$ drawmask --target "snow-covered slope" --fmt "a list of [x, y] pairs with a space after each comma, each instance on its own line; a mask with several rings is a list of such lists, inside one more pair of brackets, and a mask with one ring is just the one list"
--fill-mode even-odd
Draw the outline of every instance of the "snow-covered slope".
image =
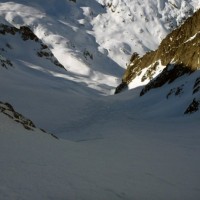
[[117, 87], [116, 92], [117, 93], [121, 91], [125, 88], [134, 88], [145, 85], [140, 94], [141, 96], [145, 94], [149, 91], [156, 88], [162, 88], [156, 92], [167, 90], [165, 95], [167, 99], [172, 96], [180, 96], [179, 108], [183, 103], [182, 112], [185, 113], [191, 113], [196, 111], [200, 108], [199, 79], [200, 59], [199, 55], [200, 49], [199, 45], [200, 39], [200, 10], [197, 10], [194, 15], [186, 20], [182, 25], [167, 36], [161, 43], [156, 51], [149, 52], [141, 57], [137, 54], [133, 54], [130, 64], [127, 69], [123, 77], [122, 83]]
[[[1, 3], [0, 6], [2, 21], [6, 21], [18, 28], [21, 26], [29, 26], [38, 37], [48, 46], [59, 61], [68, 71], [68, 80], [81, 83], [84, 82], [88, 86], [96, 89], [108, 94], [112, 91], [110, 90], [115, 87], [118, 82], [117, 78], [123, 73], [122, 68], [112, 60], [98, 51], [98, 45], [95, 40], [95, 39], [91, 34], [92, 29], [89, 27], [84, 27], [79, 23], [79, 19], [84, 17], [83, 9], [81, 5], [77, 6], [72, 2], [62, 0], [58, 2], [56, 1], [48, 2], [34, 1], [34, 3], [30, 3], [29, 1], [18, 1]], [[102, 9], [99, 3], [91, 3], [91, 5], [98, 9]]]
[[[1, 101], [11, 103], [7, 104], [0, 103], [0, 159], [0, 199], [7, 200], [33, 200], [37, 199], [48, 200], [54, 199], [83, 200], [108, 200], [129, 199], [150, 200], [187, 199], [196, 200], [200, 198], [199, 180], [200, 168], [199, 112], [189, 115], [183, 115], [182, 107], [186, 107], [187, 101], [180, 103], [174, 95], [173, 89], [166, 100], [166, 93], [170, 88], [164, 87], [158, 92], [149, 92], [141, 98], [139, 97], [140, 87], [118, 95], [104, 96], [111, 93], [113, 88], [118, 84], [131, 51], [142, 54], [147, 50], [156, 48], [160, 40], [170, 31], [165, 23], [165, 15], [169, 15], [176, 24], [176, 13], [188, 14], [182, 1], [174, 1], [173, 5], [168, 1], [112, 1], [109, 8], [108, 1], [83, 0], [52, 0], [36, 1], [18, 0], [9, 1], [0, 0], [0, 81]], [[189, 93], [198, 90], [199, 84], [196, 73], [192, 75], [187, 88]], [[58, 136], [58, 140], [34, 127], [27, 127], [26, 123], [31, 124], [40, 127]], [[127, 11], [135, 6], [136, 10], [134, 21], [129, 22], [130, 17]], [[199, 1], [188, 1], [188, 8], [196, 9], [199, 5]], [[139, 11], [151, 18], [149, 24], [144, 23]], [[142, 24], [150, 29], [144, 28], [143, 34], [138, 31]], [[155, 34], [146, 32], [148, 30], [152, 31], [152, 27], [159, 31]], [[135, 43], [138, 39], [141, 43], [135, 49]], [[20, 113], [32, 120], [27, 122]], [[134, 34], [133, 43], [129, 41], [129, 37]], [[194, 79], [198, 82], [192, 90]], [[124, 34], [126, 29], [130, 31], [127, 35]], [[150, 13], [154, 20], [145, 13]], [[102, 35], [102, 26], [104, 30]]]
[[[200, 160], [199, 156], [200, 150], [199, 131], [198, 119], [190, 121], [186, 120], [154, 123], [141, 120], [139, 122], [132, 118], [128, 117], [127, 112], [121, 112], [125, 118], [116, 115], [111, 120], [107, 117], [103, 124], [95, 123], [88, 129], [103, 137], [94, 140], [74, 142], [63, 140], [57, 140], [49, 135], [44, 133], [37, 129], [33, 131], [28, 130], [4, 114], [0, 113], [0, 121], [2, 122], [0, 128], [0, 199], [7, 200], [31, 200], [40, 199], [45, 200], [58, 199], [80, 200], [84, 199], [91, 200], [95, 199], [99, 200], [138, 199], [143, 200], [147, 199], [151, 200], [158, 199], [165, 200], [172, 199], [177, 200], [184, 199], [197, 200], [200, 196], [199, 180], [200, 168]], [[130, 96], [130, 100], [134, 97]]]
[[200, 2], [197, 0], [154, 0], [156, 1], [148, 0], [144, 0], [140, 1], [136, 0], [98, 0], [104, 5], [108, 7], [107, 12], [102, 14], [98, 16], [93, 20], [95, 36], [98, 43], [109, 51], [109, 56], [122, 66], [125, 66], [125, 63], [129, 63], [130, 56], [135, 52], [141, 55], [148, 51], [156, 49], [164, 37], [176, 27], [180, 25], [184, 20], [200, 7]]
[[[0, 30], [0, 35], [1, 47], [0, 51], [1, 55], [0, 59], [1, 63], [0, 72], [0, 86], [2, 94], [1, 100], [5, 102], [9, 102], [22, 113], [33, 120], [41, 127], [51, 131], [56, 129], [60, 129], [66, 122], [64, 121], [68, 118], [69, 124], [78, 119], [80, 120], [83, 116], [75, 112], [78, 110], [83, 113], [85, 109], [84, 105], [89, 103], [97, 94], [92, 90], [81, 84], [80, 85], [68, 80], [69, 74], [58, 62], [46, 45], [33, 34], [29, 28], [25, 27], [19, 29], [6, 25], [1, 25]], [[90, 112], [86, 110], [85, 114]]]
[[11, 2], [0, 0], [0, 7], [2, 20], [6, 21], [19, 28], [21, 26], [29, 26], [34, 32], [52, 51], [61, 64], [67, 69], [70, 74], [68, 79], [81, 83], [84, 82], [89, 87], [102, 91], [107, 94], [110, 94], [112, 88], [116, 87], [123, 73], [123, 70], [129, 62], [130, 56], [134, 51], [143, 54], [147, 51], [156, 49], [162, 39], [172, 30], [172, 26], [174, 27], [180, 24], [182, 20], [192, 14], [200, 5], [199, 0], [180, 1], [182, 0], [170, 1], [141, 1], [131, 0], [103, 1], [87, 0], [83, 1], [79, 0], [75, 1], [63, 0], [42, 1], [38, 0], [34, 1], [19, 0], [15, 0]]

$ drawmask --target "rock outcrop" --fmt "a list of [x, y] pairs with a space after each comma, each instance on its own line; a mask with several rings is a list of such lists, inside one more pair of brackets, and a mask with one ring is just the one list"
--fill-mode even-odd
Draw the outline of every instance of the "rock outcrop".
[[[136, 78], [140, 78], [141, 83], [148, 80], [147, 84], [145, 85], [140, 94], [141, 96], [148, 92], [149, 90], [160, 87], [167, 83], [171, 83], [176, 80], [180, 77], [186, 74], [190, 75], [200, 69], [200, 9], [194, 15], [186, 20], [184, 24], [175, 30], [164, 39], [161, 43], [156, 51], [146, 53], [143, 57], [139, 57], [137, 54], [133, 54], [129, 65], [123, 77], [122, 82], [116, 89], [116, 94], [127, 88], [130, 83]], [[197, 108], [199, 104], [193, 102], [200, 102], [195, 97], [191, 104], [185, 113], [190, 113], [191, 108], [195, 104]], [[199, 79], [197, 79], [194, 85], [194, 89], [193, 94], [196, 94], [199, 90]], [[164, 68], [160, 73], [157, 73], [160, 65]], [[142, 71], [146, 72], [141, 75]]]
[[[0, 101], [0, 113], [3, 113], [4, 114], [16, 122], [22, 125], [24, 128], [28, 130], [33, 131], [36, 129], [38, 129], [34, 123], [29, 119], [23, 116], [23, 115], [16, 111], [15, 110], [12, 105], [6, 102], [7, 103], [4, 103]], [[59, 139], [53, 134], [49, 134], [53, 137], [57, 139]], [[42, 132], [47, 133], [45, 130], [41, 129], [40, 129]]]
[[[26, 26], [21, 26], [18, 30], [17, 28], [13, 26], [9, 26], [4, 24], [0, 24], [0, 35], [13, 35], [19, 34], [24, 41], [30, 40], [35, 42], [39, 44], [40, 48], [36, 52], [39, 57], [42, 57], [49, 60], [55, 65], [59, 67], [64, 68], [54, 56], [51, 51], [48, 47], [47, 45], [43, 44], [41, 40], [34, 34], [30, 28]], [[4, 57], [3, 53], [5, 52], [5, 48], [4, 48], [0, 46], [0, 63], [2, 67], [7, 68], [10, 66], [14, 66], [13, 65], [10, 60]], [[7, 43], [6, 46], [10, 49], [12, 49], [11, 45]]]

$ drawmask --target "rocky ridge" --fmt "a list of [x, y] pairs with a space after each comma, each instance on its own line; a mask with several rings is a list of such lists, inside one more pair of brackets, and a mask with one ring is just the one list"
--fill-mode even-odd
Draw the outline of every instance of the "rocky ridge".
[[[36, 50], [36, 54], [40, 57], [42, 57], [48, 60], [58, 67], [64, 68], [58, 61], [54, 56], [48, 46], [43, 43], [32, 31], [29, 27], [25, 26], [21, 26], [19, 29], [13, 26], [11, 26], [4, 24], [0, 24], [0, 35], [4, 36], [7, 35], [7, 36], [10, 35], [14, 36], [18, 34], [19, 34], [22, 40], [25, 41], [33, 41], [38, 44], [39, 44], [40, 48]], [[0, 49], [0, 63], [2, 67], [7, 68], [11, 66], [13, 66], [12, 62], [4, 56], [4, 53], [8, 51], [8, 50], [12, 50], [12, 45], [8, 43], [6, 43], [4, 47], [3, 44], [1, 44]]]
[[[141, 96], [148, 92], [149, 90], [160, 87], [167, 83], [169, 84], [186, 74], [190, 75], [195, 72], [198, 73], [198, 69], [200, 68], [200, 56], [199, 58], [200, 50], [200, 9], [194, 15], [186, 20], [184, 24], [175, 30], [164, 39], [157, 50], [149, 52], [142, 57], [135, 53], [132, 57], [129, 65], [123, 77], [122, 82], [116, 89], [116, 94], [127, 88], [131, 82], [134, 82], [134, 79], [139, 78], [142, 84], [145, 80], [147, 83], [142, 90], [140, 94]], [[195, 102], [199, 102], [199, 98], [195, 97], [190, 105], [196, 105], [195, 108], [200, 104]], [[199, 84], [199, 77], [196, 77], [194, 81], [194, 88], [199, 88], [197, 85]], [[159, 74], [157, 73], [159, 68], [163, 68]], [[187, 109], [186, 109], [185, 113], [192, 112]], [[191, 95], [197, 94], [198, 89]], [[145, 70], [145, 73], [140, 73]]]
[[24, 128], [28, 130], [32, 130], [33, 131], [36, 127], [35, 125], [31, 120], [26, 118], [22, 115], [14, 110], [14, 108], [8, 103], [6, 103], [0, 102], [0, 112], [3, 113], [16, 122], [22, 124]]
[[[38, 129], [34, 123], [33, 122], [33, 121], [25, 117], [14, 109], [12, 105], [6, 102], [6, 103], [0, 101], [0, 113], [2, 113], [9, 117], [9, 118], [22, 125], [26, 130], [33, 131], [37, 129]], [[47, 133], [44, 129], [40, 129], [41, 132], [46, 133]], [[53, 137], [57, 139], [59, 139], [53, 134], [49, 134]]]

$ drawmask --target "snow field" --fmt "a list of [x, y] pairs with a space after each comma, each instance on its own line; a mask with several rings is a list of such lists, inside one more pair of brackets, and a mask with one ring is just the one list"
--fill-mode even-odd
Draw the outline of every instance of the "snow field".
[[[133, 90], [114, 96], [108, 96], [119, 83], [131, 54], [136, 51], [141, 55], [148, 51], [156, 48], [163, 37], [170, 31], [167, 19], [174, 21], [178, 15], [185, 12], [183, 1], [112, 1], [98, 1], [90, 0], [73, 2], [61, 0], [57, 1], [37, 1], [16, 0], [9, 2], [1, 0], [0, 7], [1, 22], [17, 26], [28, 25], [43, 42], [49, 46], [55, 56], [64, 66], [66, 70], [57, 67], [49, 60], [37, 56], [37, 51], [41, 45], [32, 41], [22, 41], [19, 34], [0, 36], [1, 45], [6, 51], [0, 53], [7, 59], [11, 60], [13, 67], [1, 68], [0, 81], [1, 101], [8, 102], [12, 104], [16, 110], [32, 120], [37, 126], [57, 135], [61, 139], [57, 140], [38, 130], [32, 132], [24, 130], [22, 126], [0, 113], [0, 150], [0, 199], [7, 200], [19, 199], [30, 200], [40, 199], [47, 200], [62, 199], [77, 200], [112, 200], [125, 199], [154, 200], [183, 199], [198, 200], [200, 196], [200, 166], [199, 113], [183, 117], [183, 109], [191, 95], [192, 84], [199, 73], [193, 75], [187, 81], [184, 95], [185, 101], [180, 104], [179, 97], [172, 96], [167, 100], [166, 95], [171, 89], [185, 83], [185, 76], [178, 80], [172, 85], [166, 85], [161, 89], [151, 91], [140, 99], [138, 95], [141, 88], [141, 82], [137, 81], [130, 86]], [[199, 1], [191, 1], [190, 5], [196, 10], [199, 5]], [[113, 3], [112, 8], [102, 6], [107, 3]], [[11, 50], [6, 43], [11, 45]], [[177, 10], [176, 5], [181, 9]], [[167, 2], [172, 2], [175, 6]]]

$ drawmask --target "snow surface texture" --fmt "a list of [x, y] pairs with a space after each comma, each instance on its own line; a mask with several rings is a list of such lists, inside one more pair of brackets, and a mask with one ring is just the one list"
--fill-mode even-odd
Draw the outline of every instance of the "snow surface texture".
[[200, 151], [199, 128], [197, 121], [188, 122], [187, 120], [154, 123], [134, 120], [133, 116], [122, 118], [118, 116], [111, 120], [107, 118], [101, 123], [94, 123], [88, 130], [104, 137], [98, 139], [76, 142], [72, 142], [65, 140], [57, 140], [37, 130], [33, 131], [27, 131], [20, 125], [0, 113], [0, 121], [4, 122], [0, 127], [0, 156], [1, 160], [0, 171], [0, 197], [5, 200], [26, 199], [32, 200], [39, 199], [47, 200], [56, 199], [82, 200], [83, 199], [92, 200], [94, 199], [99, 200], [138, 199], [143, 200], [147, 199], [151, 200], [158, 199], [165, 200], [172, 199], [176, 200], [183, 199], [198, 200], [200, 196], [200, 184], [199, 180], [200, 168], [200, 160], [199, 155]]
[[[114, 1], [113, 5], [117, 4], [116, 11], [111, 11], [112, 7], [102, 7], [106, 2], [87, 0], [74, 2], [61, 0], [57, 1], [29, 1], [21, 0], [9, 2], [1, 0], [0, 8], [1, 22], [8, 25], [29, 25], [34, 32], [42, 41], [23, 40], [20, 33], [0, 35], [0, 55], [1, 65], [7, 65], [0, 68], [0, 81], [1, 101], [11, 103], [17, 111], [33, 121], [35, 125], [57, 135], [63, 139], [57, 140], [37, 129], [33, 132], [25, 129], [20, 125], [0, 112], [0, 199], [7, 200], [33, 200], [37, 199], [48, 200], [62, 199], [75, 200], [114, 200], [123, 199], [154, 200], [183, 199], [198, 200], [200, 196], [200, 157], [199, 112], [184, 117], [181, 109], [186, 107], [186, 102], [179, 101], [179, 96], [171, 95], [167, 101], [166, 95], [167, 91], [185, 81], [183, 77], [170, 85], [166, 85], [157, 91], [151, 91], [143, 97], [139, 97], [140, 87], [116, 96], [102, 96], [109, 93], [118, 83], [124, 69], [119, 66], [121, 62], [126, 63], [129, 55], [117, 47], [111, 46], [105, 42], [109, 39], [118, 44], [120, 38], [126, 50], [135, 51], [134, 43], [127, 41], [131, 34], [136, 34], [143, 44], [136, 49], [142, 55], [146, 50], [157, 47], [161, 38], [156, 35], [150, 36], [148, 40], [143, 40], [144, 35], [134, 30], [127, 35], [123, 37], [124, 30], [129, 29], [132, 24], [122, 22], [116, 17], [117, 11], [126, 1]], [[169, 31], [162, 20], [165, 12], [169, 15], [181, 10], [182, 1], [176, 1], [177, 5], [167, 11], [171, 1], [159, 1], [159, 7], [152, 14], [156, 19], [152, 25], [163, 37]], [[67, 70], [58, 67], [51, 60], [38, 56], [38, 52], [44, 44], [48, 45], [56, 57]], [[136, 11], [150, 11], [149, 5], [158, 5], [157, 2], [127, 1], [126, 10], [135, 3]], [[200, 74], [193, 74], [187, 82], [184, 96], [190, 95], [193, 81]], [[99, 29], [102, 23], [109, 30], [104, 32], [105, 39], [101, 42], [102, 35]], [[195, 9], [199, 6], [199, 1], [191, 1], [190, 5]], [[142, 21], [137, 13], [138, 21], [133, 21], [139, 28]], [[113, 21], [112, 27], [105, 23], [104, 18]], [[110, 59], [115, 50], [117, 55]]]

